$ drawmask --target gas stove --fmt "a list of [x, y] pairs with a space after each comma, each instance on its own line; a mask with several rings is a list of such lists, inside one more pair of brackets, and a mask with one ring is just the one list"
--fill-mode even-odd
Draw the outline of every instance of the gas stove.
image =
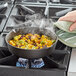
[[2, 33], [0, 37], [1, 39], [0, 40], [2, 41], [0, 41], [2, 45], [0, 45], [1, 46], [0, 53], [0, 75], [5, 76], [6, 73], [7, 76], [11, 76], [9, 75], [14, 76], [12, 75], [17, 76], [18, 75], [19, 76], [23, 75], [23, 76], [27, 75], [28, 76], [30, 75], [35, 76], [33, 75], [37, 76], [35, 75], [43, 76], [41, 75], [47, 76], [51, 76], [49, 75], [56, 76], [58, 75], [59, 76], [67, 76], [67, 73], [70, 59], [71, 53], [71, 48], [67, 46], [66, 46], [59, 41], [57, 43], [55, 49], [52, 53], [53, 54], [47, 57], [42, 58], [44, 63], [44, 64], [45, 65], [40, 68], [39, 68], [35, 67], [37, 68], [32, 67], [26, 68], [21, 66], [17, 66], [17, 61], [18, 63], [19, 58], [14, 55], [13, 55], [9, 52], [7, 47], [5, 43], [5, 39], [4, 39], [7, 33]]
[[[28, 20], [41, 19], [43, 18], [48, 19], [52, 19], [53, 22], [57, 21], [59, 17], [63, 16], [64, 15], [68, 12], [73, 11], [71, 10], [76, 10], [75, 2], [76, 1], [70, 0], [74, 2], [68, 3], [67, 2], [67, 6], [65, 2], [60, 2], [63, 0], [9, 0], [7, 1], [8, 3], [8, 7], [7, 9], [5, 8], [2, 9], [3, 12], [0, 11], [1, 12], [0, 15], [0, 30], [1, 28], [0, 33], [1, 33], [0, 36], [0, 76], [18, 76], [16, 75], [21, 76], [26, 76], [24, 75], [30, 76], [28, 75], [35, 76], [43, 76], [41, 75], [48, 76], [67, 76], [68, 72], [69, 64], [72, 50], [73, 49], [65, 45], [59, 41], [57, 43], [55, 49], [50, 56], [39, 59], [41, 60], [37, 59], [31, 59], [33, 60], [24, 59], [21, 61], [19, 57], [15, 57], [17, 56], [11, 54], [8, 49], [5, 41], [5, 37], [8, 33], [11, 30], [17, 26], [18, 27], [26, 26], [25, 23], [27, 24], [29, 23]], [[6, 0], [2, 1], [4, 2], [0, 1], [1, 6], [5, 4], [6, 4]], [[24, 65], [27, 65], [27, 69], [26, 67], [22, 65], [23, 63], [21, 62], [25, 62], [24, 63]], [[30, 26], [31, 26], [31, 24], [27, 25]], [[38, 67], [36, 66], [41, 65]], [[38, 63], [37, 64], [37, 65], [34, 64]], [[19, 63], [20, 61], [20, 64], [17, 63]], [[33, 67], [31, 66], [34, 65]], [[31, 11], [28, 11], [29, 10]]]
[[53, 75], [54, 76], [58, 76], [56, 75], [61, 76], [67, 76], [68, 68], [71, 54], [71, 50], [72, 52], [71, 48], [63, 44], [59, 41], [57, 43], [55, 49], [50, 56], [42, 58], [44, 63], [44, 65], [40, 64], [43, 66], [41, 68], [37, 67], [39, 68], [35, 67], [36, 68], [32, 67], [27, 67], [27, 68], [24, 66], [17, 66], [17, 62], [19, 61], [19, 58], [14, 55], [13, 55], [9, 52], [5, 41], [5, 36], [8, 34], [6, 33], [2, 33], [0, 37], [0, 43], [1, 41], [0, 48], [0, 75], [5, 76], [6, 73], [7, 76], [11, 76], [9, 75], [14, 76], [12, 75], [17, 76], [18, 75], [19, 76], [23, 75], [23, 76], [27, 75], [27, 76], [31, 75], [35, 76], [33, 75], [37, 76], [35, 75], [43, 76], [41, 75], [48, 76]]

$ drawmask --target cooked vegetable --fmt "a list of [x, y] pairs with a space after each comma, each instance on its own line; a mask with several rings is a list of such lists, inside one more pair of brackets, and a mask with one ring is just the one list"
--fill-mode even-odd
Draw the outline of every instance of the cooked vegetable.
[[39, 36], [41, 35], [35, 34], [33, 34], [29, 33], [25, 35], [21, 35], [15, 36], [11, 41], [10, 39], [9, 44], [11, 44], [13, 46], [24, 49], [40, 49], [48, 47], [52, 47], [50, 46], [56, 41], [54, 40], [53, 40], [47, 36], [43, 35]]

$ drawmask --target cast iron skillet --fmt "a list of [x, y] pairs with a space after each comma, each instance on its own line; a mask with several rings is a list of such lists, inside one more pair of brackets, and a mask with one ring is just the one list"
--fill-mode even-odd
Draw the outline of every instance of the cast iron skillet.
[[50, 47], [48, 48], [38, 49], [34, 50], [36, 49], [32, 50], [34, 49], [27, 50], [29, 49], [23, 49], [15, 47], [9, 44], [8, 41], [13, 38], [13, 37], [18, 35], [21, 34], [25, 34], [29, 33], [42, 35], [42, 34], [50, 37], [55, 40], [57, 40], [57, 38], [55, 34], [54, 34], [50, 31], [49, 30], [36, 27], [27, 27], [23, 28], [19, 28], [11, 30], [8, 34], [7, 34], [5, 39], [9, 50], [11, 53], [19, 57], [28, 58], [28, 59], [35, 58], [39, 58], [50, 55], [55, 48], [56, 42]]

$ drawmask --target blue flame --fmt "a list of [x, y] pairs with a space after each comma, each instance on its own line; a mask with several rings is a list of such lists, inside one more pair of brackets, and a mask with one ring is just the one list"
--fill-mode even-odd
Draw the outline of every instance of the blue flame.
[[[31, 68], [40, 68], [44, 66], [45, 65], [43, 59], [41, 58], [37, 59], [32, 59], [31, 62]], [[20, 57], [16, 63], [16, 66], [19, 67], [23, 67], [28, 68], [29, 64], [28, 63], [28, 59], [21, 58]]]

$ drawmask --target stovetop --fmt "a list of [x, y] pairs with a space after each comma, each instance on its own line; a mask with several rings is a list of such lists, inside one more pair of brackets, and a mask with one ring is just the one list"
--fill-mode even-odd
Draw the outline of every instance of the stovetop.
[[[64, 15], [68, 12], [73, 11], [71, 10], [76, 10], [75, 3], [75, 1], [73, 0], [69, 0], [73, 2], [68, 3], [62, 2], [63, 0], [2, 0], [4, 1], [0, 1], [0, 4], [2, 8], [0, 11], [0, 76], [26, 76], [24, 75], [30, 76], [28, 75], [35, 76], [43, 76], [41, 75], [48, 76], [67, 76], [68, 69], [71, 53], [71, 48], [65, 45], [59, 41], [57, 43], [55, 49], [50, 56], [42, 58], [44, 62], [45, 65], [41, 68], [27, 68], [27, 69], [24, 67], [17, 67], [16, 64], [19, 58], [14, 55], [11, 54], [8, 49], [5, 41], [5, 37], [9, 31], [16, 27], [16, 25], [19, 26], [21, 25], [26, 26], [24, 25], [28, 20], [35, 19], [39, 19], [43, 18], [48, 19], [52, 19], [53, 22], [57, 21], [59, 17], [63, 16]], [[9, 5], [7, 7], [3, 7], [4, 3], [5, 4]], [[29, 11], [30, 9], [30, 12], [24, 9], [27, 9], [27, 7]], [[7, 1], [7, 3], [5, 2]], [[30, 24], [29, 25], [30, 27]]]
[[[67, 46], [66, 46], [59, 41], [58, 41], [56, 46], [55, 49], [50, 56], [42, 58], [44, 62], [45, 65], [43, 67], [39, 68], [27, 68], [27, 69], [24, 67], [17, 67], [16, 64], [19, 58], [14, 55], [13, 55], [9, 52], [6, 44], [5, 43], [5, 39], [4, 39], [7, 33], [5, 34], [6, 33], [2, 33], [0, 37], [1, 39], [0, 40], [2, 41], [0, 41], [2, 45], [0, 45], [1, 46], [0, 53], [0, 73], [1, 71], [0, 75], [6, 76], [5, 75], [1, 73], [4, 72], [5, 72], [7, 76], [11, 75], [12, 76], [12, 74], [15, 76], [17, 76], [15, 75], [21, 76], [22, 73], [23, 75], [24, 76], [26, 74], [28, 76], [32, 73], [35, 73], [31, 75], [37, 75], [37, 74], [41, 76], [42, 75], [46, 76], [46, 75], [50, 76], [50, 74], [54, 76], [58, 76], [56, 75], [61, 76], [59, 75], [63, 76], [67, 75], [68, 68], [71, 54], [71, 48]], [[39, 71], [41, 74], [38, 74]]]

